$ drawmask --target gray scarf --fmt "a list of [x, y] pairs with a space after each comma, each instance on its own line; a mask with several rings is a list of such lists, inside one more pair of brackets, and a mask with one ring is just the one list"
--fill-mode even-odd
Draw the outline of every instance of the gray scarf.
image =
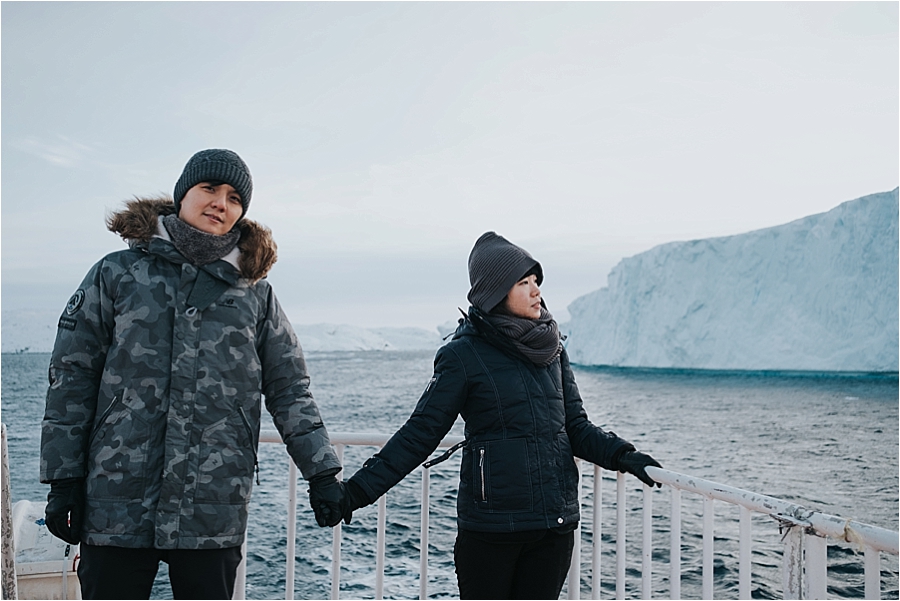
[[240, 239], [240, 231], [237, 227], [222, 236], [204, 232], [183, 221], [174, 214], [169, 214], [162, 219], [163, 224], [177, 250], [193, 264], [199, 266], [206, 265], [224, 257], [234, 249]]
[[546, 366], [553, 362], [560, 354], [562, 348], [558, 326], [553, 317], [547, 309], [542, 306], [540, 318], [534, 319], [524, 318], [496, 310], [484, 316], [486, 320], [499, 332], [508, 338], [517, 349], [527, 358], [537, 365]]

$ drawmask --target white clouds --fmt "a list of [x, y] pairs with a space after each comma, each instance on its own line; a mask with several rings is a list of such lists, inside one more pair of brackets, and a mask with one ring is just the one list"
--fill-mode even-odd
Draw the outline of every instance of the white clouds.
[[53, 141], [44, 141], [34, 137], [27, 137], [14, 142], [14, 146], [22, 151], [37, 157], [51, 164], [68, 168], [79, 166], [93, 151], [90, 147], [58, 134]]
[[[828, 210], [841, 201], [897, 186], [898, 85], [896, 4], [885, 3], [600, 3], [21, 3], [3, 7], [3, 137], [4, 268], [11, 257], [37, 265], [70, 224], [91, 232], [86, 248], [117, 248], [111, 238], [93, 236], [103, 228], [96, 215], [130, 195], [169, 192], [190, 153], [205, 147], [231, 147], [248, 160], [256, 186], [250, 216], [273, 227], [284, 264], [298, 266], [310, 255], [326, 263], [316, 276], [322, 284], [331, 272], [368, 268], [367, 258], [389, 256], [397, 273], [428, 274], [420, 266], [444, 254], [463, 262], [474, 239], [487, 228], [581, 266], [588, 276], [571, 269], [569, 289], [590, 290], [603, 281], [591, 268], [669, 240], [733, 234]], [[54, 236], [29, 232], [28, 222], [45, 203], [54, 205]], [[405, 301], [385, 287], [377, 292], [388, 306]], [[397, 291], [415, 289], [395, 278]], [[361, 316], [357, 325], [380, 325]]]

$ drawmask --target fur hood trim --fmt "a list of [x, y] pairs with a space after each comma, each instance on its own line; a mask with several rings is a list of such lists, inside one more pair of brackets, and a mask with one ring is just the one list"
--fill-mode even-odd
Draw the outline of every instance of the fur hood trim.
[[[121, 236], [124, 240], [146, 244], [158, 233], [159, 217], [175, 213], [173, 200], [167, 196], [148, 198], [136, 197], [132, 200], [126, 201], [124, 210], [112, 213], [107, 218], [107, 226], [109, 230]], [[277, 248], [270, 229], [262, 224], [243, 218], [236, 224], [242, 234], [238, 246], [240, 253], [238, 265], [241, 276], [255, 282], [265, 277], [277, 259]]]

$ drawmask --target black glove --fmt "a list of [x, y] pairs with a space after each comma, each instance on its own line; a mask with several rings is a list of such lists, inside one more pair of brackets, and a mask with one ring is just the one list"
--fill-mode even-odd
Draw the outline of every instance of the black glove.
[[72, 545], [79, 544], [84, 517], [85, 495], [84, 480], [80, 478], [69, 478], [50, 482], [51, 487], [45, 511], [45, 522], [50, 532], [57, 537]]
[[309, 487], [310, 504], [314, 512], [317, 524], [321, 527], [335, 527], [343, 518], [348, 524], [352, 513], [349, 507], [349, 497], [346, 491], [344, 483], [338, 481], [333, 474], [315, 476], [309, 480]]
[[348, 500], [348, 506], [347, 511], [344, 516], [344, 521], [348, 524], [351, 522], [352, 512], [360, 508], [370, 505], [371, 503], [363, 489], [355, 482], [352, 479], [344, 482]]
[[636, 451], [627, 451], [618, 456], [616, 463], [616, 470], [626, 473], [631, 473], [647, 485], [651, 487], [655, 485], [661, 488], [662, 484], [656, 482], [647, 475], [645, 468], [649, 466], [662, 467], [658, 462], [649, 455]]

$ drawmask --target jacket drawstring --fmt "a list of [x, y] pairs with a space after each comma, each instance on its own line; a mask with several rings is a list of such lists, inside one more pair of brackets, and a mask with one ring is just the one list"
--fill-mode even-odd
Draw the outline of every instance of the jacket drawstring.
[[467, 441], [463, 440], [449, 448], [446, 452], [434, 459], [426, 462], [421, 465], [425, 468], [429, 468], [450, 458], [451, 455], [457, 451], [457, 450], [465, 445]]

